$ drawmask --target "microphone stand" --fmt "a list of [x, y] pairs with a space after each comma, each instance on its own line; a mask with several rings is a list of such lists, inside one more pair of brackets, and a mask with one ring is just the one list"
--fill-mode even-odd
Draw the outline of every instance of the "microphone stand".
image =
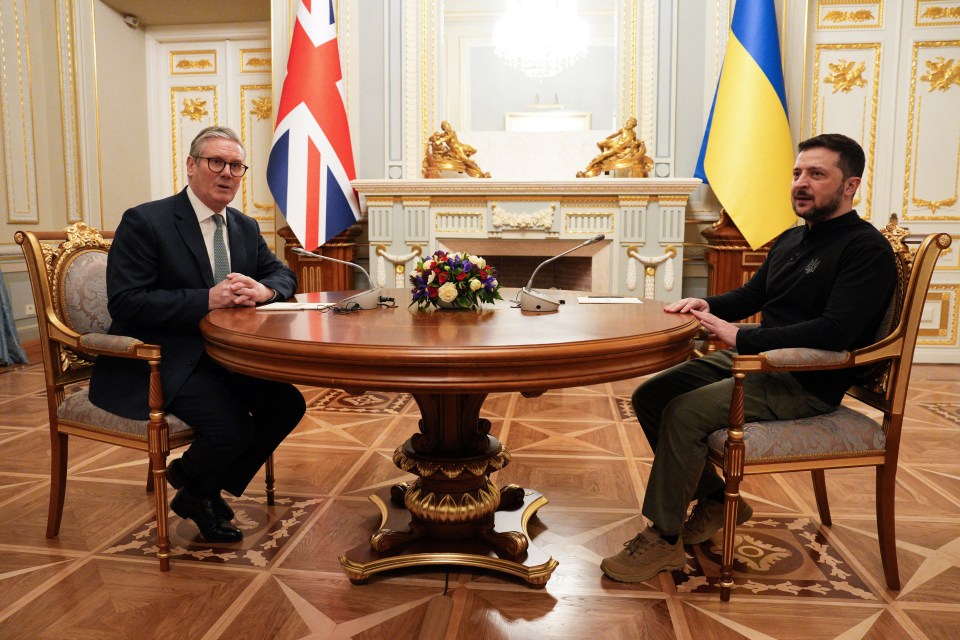
[[604, 234], [598, 234], [592, 238], [568, 250], [541, 263], [534, 271], [527, 284], [519, 293], [520, 307], [522, 311], [537, 312], [553, 312], [559, 309], [560, 301], [545, 293], [532, 289], [534, 278], [542, 267], [555, 260], [581, 248], [600, 241], [605, 238]]
[[376, 308], [380, 302], [380, 287], [372, 287], [373, 283], [367, 271], [361, 266], [354, 263], [332, 258], [308, 251], [298, 247], [293, 247], [291, 251], [300, 255], [312, 257], [337, 263], [349, 266], [359, 270], [366, 276], [370, 288], [366, 291], [346, 297], [334, 304], [335, 309], [350, 310], [357, 307], [353, 305], [358, 305], [360, 309], [367, 310]]

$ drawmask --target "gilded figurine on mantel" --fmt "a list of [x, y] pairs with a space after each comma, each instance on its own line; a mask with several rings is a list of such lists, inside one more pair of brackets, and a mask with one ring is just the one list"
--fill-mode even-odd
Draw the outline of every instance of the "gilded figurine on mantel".
[[632, 115], [621, 129], [596, 144], [602, 152], [592, 160], [583, 171], [577, 172], [576, 177], [580, 178], [596, 176], [609, 171], [621, 171], [622, 177], [647, 177], [654, 164], [652, 159], [646, 155], [646, 146], [643, 140], [638, 139], [635, 130], [638, 121]]
[[424, 178], [440, 178], [440, 171], [445, 170], [465, 173], [476, 178], [491, 178], [490, 173], [483, 171], [471, 157], [476, 153], [476, 149], [468, 144], [460, 142], [456, 133], [448, 121], [442, 121], [440, 130], [430, 135], [426, 144], [422, 168], [422, 174]]

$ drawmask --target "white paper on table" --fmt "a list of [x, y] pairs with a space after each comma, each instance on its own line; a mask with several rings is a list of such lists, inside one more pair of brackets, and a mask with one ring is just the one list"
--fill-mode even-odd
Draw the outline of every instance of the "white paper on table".
[[641, 299], [634, 297], [608, 296], [581, 296], [577, 298], [579, 304], [643, 304]]
[[265, 305], [256, 307], [257, 310], [264, 311], [286, 311], [309, 310], [323, 310], [334, 305], [331, 303], [301, 302], [275, 302]]

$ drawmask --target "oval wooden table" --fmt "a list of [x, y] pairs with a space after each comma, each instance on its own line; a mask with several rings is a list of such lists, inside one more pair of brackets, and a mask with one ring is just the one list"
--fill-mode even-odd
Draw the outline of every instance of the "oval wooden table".
[[[517, 290], [500, 290], [505, 300], [476, 310], [423, 310], [409, 306], [410, 292], [394, 288], [380, 294], [397, 299], [398, 307], [339, 314], [329, 310], [266, 311], [249, 308], [214, 310], [200, 323], [210, 356], [230, 370], [268, 379], [361, 392], [367, 390], [411, 392], [421, 412], [420, 429], [394, 451], [394, 464], [418, 478], [371, 495], [383, 515], [381, 527], [366, 544], [347, 551], [339, 560], [351, 582], [362, 582], [375, 573], [393, 568], [431, 564], [455, 564], [481, 567], [516, 575], [537, 586], [544, 586], [558, 563], [529, 540], [526, 523], [547, 500], [535, 490], [511, 485], [500, 488], [489, 477], [511, 460], [503, 445], [489, 434], [491, 423], [480, 416], [481, 405], [490, 392], [520, 392], [533, 397], [549, 389], [588, 385], [629, 378], [661, 370], [689, 358], [699, 323], [690, 315], [667, 314], [659, 301], [646, 300], [641, 304], [578, 304], [576, 292], [561, 292], [566, 301], [555, 313], [527, 313], [511, 306]], [[334, 302], [352, 292], [298, 294], [298, 302]]]

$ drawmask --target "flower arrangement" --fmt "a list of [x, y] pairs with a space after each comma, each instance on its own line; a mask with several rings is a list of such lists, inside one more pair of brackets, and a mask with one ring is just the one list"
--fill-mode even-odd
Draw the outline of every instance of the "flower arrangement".
[[481, 257], [458, 252], [450, 253], [443, 251], [437, 251], [430, 256], [417, 261], [414, 274], [410, 276], [413, 297], [411, 304], [417, 303], [421, 308], [432, 306], [459, 308], [479, 307], [480, 303], [490, 303], [502, 299], [499, 293], [499, 284], [496, 277], [498, 271]]

